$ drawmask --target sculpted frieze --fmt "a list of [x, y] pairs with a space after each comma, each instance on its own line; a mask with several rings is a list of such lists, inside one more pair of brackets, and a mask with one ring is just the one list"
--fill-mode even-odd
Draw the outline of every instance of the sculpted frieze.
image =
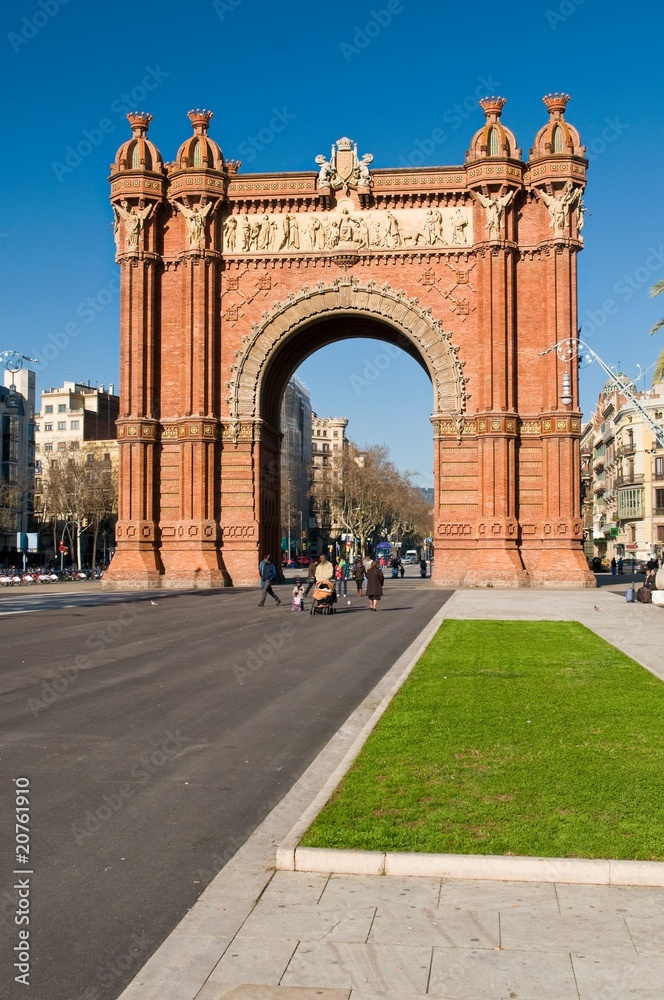
[[232, 255], [298, 253], [327, 253], [338, 251], [400, 250], [432, 248], [458, 249], [473, 246], [472, 208], [460, 206], [432, 209], [357, 210], [350, 202], [332, 211], [294, 213], [233, 214], [226, 217], [223, 230], [224, 252]]

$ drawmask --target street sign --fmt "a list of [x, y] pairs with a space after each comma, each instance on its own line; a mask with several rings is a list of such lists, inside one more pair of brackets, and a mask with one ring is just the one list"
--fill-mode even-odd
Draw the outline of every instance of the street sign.
[[64, 553], [66, 551], [66, 547], [63, 541], [61, 540], [59, 544], [58, 549], [60, 553]]

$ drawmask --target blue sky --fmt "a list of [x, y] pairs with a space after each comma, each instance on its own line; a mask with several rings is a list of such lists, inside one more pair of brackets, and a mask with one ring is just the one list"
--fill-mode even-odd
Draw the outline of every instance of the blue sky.
[[[579, 128], [590, 158], [584, 252], [580, 256], [580, 309], [584, 338], [604, 360], [634, 376], [652, 364], [663, 342], [648, 331], [664, 311], [664, 301], [652, 301], [647, 290], [664, 275], [664, 204], [661, 181], [664, 148], [661, 107], [663, 7], [656, 1], [632, 6], [599, 0], [534, 0], [501, 3], [478, 0], [471, 6], [421, 0], [342, 0], [325, 6], [299, 0], [191, 0], [187, 3], [118, 0], [110, 6], [80, 0], [14, 0], [2, 12], [4, 152], [1, 166], [4, 197], [0, 226], [2, 349], [14, 349], [49, 360], [38, 367], [38, 390], [71, 379], [118, 383], [118, 296], [107, 179], [115, 150], [131, 134], [124, 116], [127, 110], [147, 110], [155, 116], [149, 133], [168, 161], [191, 131], [186, 111], [197, 106], [215, 111], [211, 132], [229, 158], [241, 158], [247, 171], [315, 169], [314, 157], [346, 134], [374, 156], [374, 167], [462, 163], [472, 134], [484, 120], [475, 99], [493, 92], [509, 99], [502, 118], [515, 133], [525, 156], [547, 115], [540, 98], [553, 90], [570, 93], [567, 118]], [[350, 416], [349, 434], [360, 443], [387, 443], [399, 467], [419, 472], [421, 485], [431, 484], [431, 386], [417, 365], [405, 355], [390, 362], [373, 381], [359, 389], [353, 377], [384, 350], [380, 343], [355, 341], [336, 345], [310, 358], [298, 373], [309, 386], [317, 413]], [[582, 371], [582, 405], [588, 414], [605, 379], [596, 365]], [[268, 136], [276, 108], [288, 123]]]

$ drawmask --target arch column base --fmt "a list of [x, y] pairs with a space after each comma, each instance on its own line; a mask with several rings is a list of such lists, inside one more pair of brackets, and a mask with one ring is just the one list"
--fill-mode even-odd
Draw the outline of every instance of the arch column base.
[[162, 589], [215, 589], [229, 586], [231, 581], [216, 547], [204, 548], [184, 546], [163, 550], [164, 565], [165, 569], [161, 584]]
[[595, 589], [597, 585], [596, 577], [588, 567], [585, 556], [580, 546], [568, 547], [555, 546], [547, 547], [546, 542], [539, 551], [531, 550], [523, 554], [528, 567], [533, 587], [545, 589]]
[[432, 575], [432, 584], [442, 587], [471, 587], [475, 588], [492, 587], [508, 589], [525, 588], [531, 585], [530, 576], [524, 567], [516, 546], [490, 546], [484, 541], [481, 546], [477, 544], [441, 549], [440, 542], [437, 546]]
[[530, 577], [524, 566], [517, 548], [515, 544], [507, 545], [492, 545], [485, 541], [475, 551], [473, 561], [469, 567], [464, 579], [464, 587], [516, 589], [529, 587], [531, 583]]
[[112, 591], [157, 589], [162, 587], [164, 572], [158, 553], [154, 548], [136, 549], [127, 550], [118, 547], [110, 565], [102, 579], [102, 590]]

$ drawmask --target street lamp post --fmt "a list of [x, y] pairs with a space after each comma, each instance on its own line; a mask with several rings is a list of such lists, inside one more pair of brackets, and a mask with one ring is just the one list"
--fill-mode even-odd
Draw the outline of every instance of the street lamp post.
[[66, 520], [63, 527], [59, 548], [61, 560], [61, 572], [65, 571], [64, 570], [64, 559], [65, 549], [68, 548], [64, 543], [64, 539], [67, 528], [72, 525], [76, 525], [77, 522], [70, 520]]
[[[574, 359], [579, 357], [582, 349], [585, 354], [585, 359], [588, 364], [596, 361], [624, 396], [629, 400], [651, 428], [659, 445], [664, 447], [664, 427], [661, 422], [656, 421], [639, 401], [636, 396], [626, 384], [618, 378], [617, 374], [611, 370], [595, 351], [580, 339], [569, 338], [560, 341], [540, 353], [541, 357], [555, 350], [559, 359], [567, 365]], [[562, 377], [562, 393], [560, 399], [563, 405], [569, 406], [573, 403], [571, 376], [567, 368]]]
[[302, 510], [298, 510], [299, 518], [299, 553], [301, 557], [303, 553], [303, 543], [302, 545], [303, 537], [303, 517]]

